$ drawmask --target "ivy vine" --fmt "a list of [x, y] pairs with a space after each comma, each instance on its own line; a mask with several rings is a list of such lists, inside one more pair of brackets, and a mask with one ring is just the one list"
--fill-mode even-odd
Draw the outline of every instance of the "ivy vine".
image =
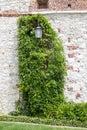
[[[46, 18], [42, 15], [33, 15], [31, 16], [23, 16], [18, 19], [18, 48], [19, 68], [19, 82], [21, 97], [18, 104], [18, 108], [21, 114], [25, 115], [34, 116], [45, 116], [45, 117], [49, 116], [53, 116], [55, 110], [61, 102], [64, 102], [64, 87], [66, 71], [66, 65], [64, 51], [61, 39], [59, 38], [57, 33], [55, 32]], [[38, 19], [39, 19], [39, 23], [42, 28], [43, 37], [40, 39], [35, 38], [35, 29], [37, 26]]]

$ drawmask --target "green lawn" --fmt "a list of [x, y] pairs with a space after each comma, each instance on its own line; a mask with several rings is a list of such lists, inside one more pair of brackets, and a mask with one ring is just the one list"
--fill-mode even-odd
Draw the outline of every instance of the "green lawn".
[[[20, 124], [20, 123], [4, 123], [4, 122], [0, 122], [0, 130], [84, 130], [84, 129], [81, 128], [59, 128], [59, 127], [44, 126], [44, 125], [33, 125], [33, 124]], [[85, 130], [86, 130], [86, 129]]]

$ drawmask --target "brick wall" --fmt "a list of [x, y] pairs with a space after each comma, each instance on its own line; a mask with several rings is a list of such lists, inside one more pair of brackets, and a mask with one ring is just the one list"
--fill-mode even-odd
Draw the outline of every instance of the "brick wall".
[[[56, 11], [60, 10], [62, 11], [69, 10], [87, 10], [87, 0], [49, 0], [48, 5], [48, 9], [45, 10], [58, 10]], [[30, 11], [39, 11], [38, 8], [37, 0], [32, 0], [30, 6]]]
[[45, 11], [43, 10], [49, 11], [47, 10], [51, 11], [54, 10], [58, 11], [58, 10], [62, 11], [73, 10], [87, 10], [87, 0], [49, 0], [48, 4], [48, 8], [44, 9], [46, 8], [42, 9], [38, 9], [38, 5], [37, 0], [0, 0], [0, 14], [4, 13], [5, 14], [10, 12], [8, 11], [12, 12], [12, 14], [28, 13], [34, 11], [34, 12], [37, 11]]
[[87, 10], [87, 0], [49, 0], [49, 8], [51, 8], [55, 10]]

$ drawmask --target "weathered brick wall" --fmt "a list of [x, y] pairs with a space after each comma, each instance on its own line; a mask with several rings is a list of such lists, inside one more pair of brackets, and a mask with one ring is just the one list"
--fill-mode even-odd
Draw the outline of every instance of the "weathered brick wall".
[[[11, 13], [21, 13], [19, 12], [24, 13], [29, 13], [31, 11], [38, 11], [42, 9], [38, 9], [38, 5], [37, 0], [0, 0], [0, 13], [5, 13], [7, 11], [11, 11], [9, 10], [14, 11]], [[60, 10], [62, 11], [71, 10], [87, 10], [87, 0], [49, 0], [48, 4], [48, 8], [44, 10], [58, 10], [56, 11]]]
[[49, 0], [49, 8], [51, 8], [55, 10], [87, 10], [87, 0]]
[[[48, 4], [48, 8], [45, 10], [58, 10], [56, 11], [60, 10], [62, 11], [69, 10], [87, 10], [87, 0], [49, 0]], [[30, 10], [33, 11], [39, 11], [38, 8], [37, 0], [32, 0], [30, 4], [30, 8], [31, 6]]]

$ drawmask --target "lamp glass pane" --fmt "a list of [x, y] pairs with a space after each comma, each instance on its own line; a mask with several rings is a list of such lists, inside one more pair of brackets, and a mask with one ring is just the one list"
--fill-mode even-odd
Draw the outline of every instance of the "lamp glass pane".
[[35, 33], [35, 37], [38, 38], [42, 38], [42, 29], [39, 25], [38, 27], [36, 27]]

